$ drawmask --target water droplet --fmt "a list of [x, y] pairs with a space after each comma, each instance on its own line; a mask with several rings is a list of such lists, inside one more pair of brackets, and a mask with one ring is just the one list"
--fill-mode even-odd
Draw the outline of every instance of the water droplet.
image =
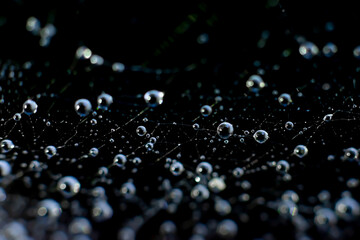
[[31, 32], [35, 35], [38, 35], [40, 31], [41, 25], [40, 27], [40, 22], [37, 18], [33, 17], [31, 17], [27, 19], [26, 27], [27, 31]]
[[265, 83], [262, 78], [261, 76], [257, 75], [251, 75], [247, 81], [246, 82], [246, 87], [252, 92], [256, 93], [258, 92], [265, 87]]
[[207, 33], [203, 33], [199, 35], [197, 39], [197, 42], [200, 44], [204, 44], [208, 42], [209, 41], [209, 37]]
[[170, 235], [170, 236], [176, 233], [177, 228], [176, 227], [175, 223], [169, 220], [168, 220], [164, 222], [160, 225], [160, 229], [159, 230], [160, 234], [167, 236]]
[[306, 59], [311, 59], [319, 53], [319, 49], [318, 48], [314, 43], [310, 42], [304, 42], [304, 43], [300, 45], [299, 50], [300, 54]]
[[212, 178], [209, 182], [208, 185], [210, 190], [211, 190], [216, 193], [218, 193], [222, 191], [226, 188], [226, 185], [223, 179], [219, 177], [214, 177], [216, 178]]
[[225, 219], [218, 223], [216, 230], [216, 233], [223, 239], [231, 239], [235, 238], [238, 232], [238, 227], [236, 223], [233, 220], [229, 219]]
[[201, 164], [200, 162], [196, 168], [196, 173], [203, 175], [210, 175], [212, 173], [213, 169], [212, 165], [210, 163], [206, 162], [201, 162]]
[[227, 201], [222, 199], [219, 199], [215, 200], [215, 210], [219, 215], [224, 216], [230, 213], [232, 209], [230, 203]]
[[297, 193], [291, 190], [288, 190], [284, 192], [281, 197], [284, 200], [289, 200], [295, 202], [293, 203], [297, 203], [299, 201], [299, 197]]
[[259, 130], [255, 132], [253, 136], [253, 137], [256, 141], [257, 142], [261, 144], [265, 143], [269, 138], [268, 133], [266, 131], [262, 130]]
[[177, 176], [181, 175], [184, 171], [185, 170], [182, 163], [178, 161], [176, 161], [172, 163], [170, 167], [170, 169], [171, 173], [175, 176]]
[[200, 202], [205, 200], [209, 198], [210, 194], [209, 190], [203, 185], [201, 184], [197, 184], [199, 185], [194, 186], [192, 190], [191, 191], [191, 197], [197, 201]]
[[285, 123], [285, 128], [288, 130], [292, 130], [294, 126], [293, 122], [289, 121]]
[[89, 155], [92, 157], [96, 157], [97, 156], [99, 152], [98, 148], [94, 148], [96, 147], [92, 148], [91, 148], [89, 152]]
[[357, 159], [359, 154], [358, 150], [353, 147], [351, 147], [344, 150], [344, 160], [353, 160]]
[[154, 145], [153, 143], [149, 142], [145, 144], [145, 148], [149, 151], [151, 151], [153, 149]]
[[143, 126], [138, 126], [136, 130], [137, 135], [140, 136], [145, 136], [147, 132], [146, 128]]
[[356, 200], [351, 197], [347, 196], [345, 196], [337, 201], [335, 205], [335, 210], [337, 215], [341, 218], [348, 221], [352, 220], [355, 216], [356, 217], [360, 215], [360, 208], [359, 204]]
[[14, 150], [15, 145], [14, 144], [11, 140], [7, 139], [3, 139], [5, 140], [2, 140], [0, 144], [2, 153], [7, 153], [11, 151], [13, 148]]
[[50, 220], [52, 220], [56, 219], [61, 215], [62, 211], [61, 207], [60, 207], [59, 203], [52, 199], [47, 199], [43, 200], [38, 203], [37, 212], [38, 216], [42, 217], [46, 217]]
[[217, 129], [217, 134], [223, 139], [227, 139], [232, 136], [234, 131], [233, 126], [233, 125], [227, 122], [224, 122], [220, 124]]
[[293, 201], [289, 200], [283, 200], [279, 203], [278, 210], [279, 214], [284, 216], [287, 217], [293, 217], [297, 215], [298, 213], [298, 208], [296, 204]]
[[315, 214], [314, 221], [317, 226], [323, 226], [327, 225], [332, 226], [336, 225], [337, 221], [337, 218], [333, 210], [332, 210], [328, 208], [320, 208], [315, 211]]
[[202, 115], [202, 116], [206, 117], [210, 115], [212, 112], [212, 107], [208, 105], [205, 105], [201, 107], [200, 112]]
[[193, 123], [193, 128], [194, 130], [198, 130], [200, 128], [199, 124], [195, 123], [194, 125]]
[[155, 107], [162, 104], [163, 102], [164, 94], [165, 93], [157, 90], [152, 90], [147, 92], [144, 95], [144, 99], [147, 104], [151, 107]]
[[1, 160], [0, 161], [0, 177], [4, 177], [9, 175], [11, 173], [11, 169], [12, 169], [10, 165], [7, 161]]
[[117, 63], [113, 63], [112, 68], [113, 71], [116, 72], [123, 72], [125, 69], [125, 65], [121, 63], [115, 62]]
[[93, 124], [93, 126], [97, 124], [97, 120], [95, 119], [91, 119], [90, 122], [92, 126]]
[[5, 191], [1, 186], [0, 188], [0, 203], [4, 202], [6, 200], [7, 196], [6, 192]]
[[284, 160], [281, 160], [277, 162], [276, 166], [276, 170], [279, 172], [285, 173], [289, 171], [290, 167], [289, 163], [288, 162]]
[[37, 111], [38, 106], [35, 101], [34, 101], [30, 99], [28, 100], [26, 100], [23, 105], [23, 112], [28, 115], [31, 115], [36, 113]]
[[92, 110], [92, 106], [89, 100], [85, 99], [80, 99], [76, 101], [74, 106], [75, 108], [75, 110], [80, 117], [84, 117], [88, 115]]
[[98, 106], [99, 109], [108, 110], [108, 109], [113, 102], [113, 97], [110, 95], [106, 93], [102, 93], [102, 94], [98, 96], [97, 100]]
[[21, 119], [21, 114], [20, 113], [16, 113], [15, 115], [14, 113], [13, 119], [16, 121], [20, 121]]
[[328, 43], [323, 47], [322, 51], [324, 55], [324, 56], [328, 57], [328, 58], [333, 56], [338, 50], [337, 46], [333, 43], [330, 42]]
[[358, 58], [359, 60], [360, 58], [360, 46], [358, 46], [354, 48], [353, 53], [354, 57]]
[[99, 201], [95, 201], [95, 203], [91, 211], [91, 214], [95, 222], [102, 222], [107, 220], [111, 218], [113, 215], [113, 210], [107, 201], [103, 200], [97, 200]]
[[104, 62], [104, 61], [103, 57], [99, 56], [100, 55], [93, 54], [90, 58], [91, 65], [92, 64], [97, 65], [99, 66], [103, 64]]
[[114, 157], [113, 162], [115, 164], [121, 164], [122, 166], [126, 164], [125, 163], [127, 162], [127, 159], [125, 155], [121, 154], [118, 154]]
[[56, 155], [57, 151], [56, 147], [54, 146], [47, 146], [44, 151], [48, 159], [49, 159]]
[[84, 46], [82, 46], [78, 48], [76, 52], [76, 57], [79, 59], [89, 59], [92, 55], [92, 51], [88, 48]]
[[62, 193], [64, 197], [68, 198], [72, 197], [77, 194], [80, 190], [80, 186], [81, 186], [79, 182], [75, 177], [71, 176], [65, 176], [58, 181], [57, 186], [58, 191]]
[[132, 159], [132, 163], [135, 165], [137, 165], [141, 164], [142, 160], [138, 157], [136, 157]]
[[124, 183], [121, 187], [120, 191], [122, 195], [128, 198], [129, 198], [135, 195], [136, 193], [136, 189], [135, 185], [131, 182], [128, 182]]
[[83, 234], [87, 235], [91, 234], [92, 230], [92, 227], [90, 222], [87, 218], [83, 217], [76, 217], [70, 222], [69, 227], [69, 232], [74, 235], [79, 234]]
[[244, 171], [242, 168], [238, 167], [236, 167], [233, 171], [233, 173], [232, 171], [234, 177], [239, 178], [243, 176], [245, 172]]
[[302, 145], [297, 145], [299, 146], [296, 146], [294, 150], [294, 154], [298, 157], [301, 158], [305, 157], [308, 153], [308, 150], [306, 146]]
[[289, 94], [285, 93], [281, 94], [278, 98], [278, 101], [281, 105], [285, 107], [291, 104], [292, 102], [291, 96]]
[[328, 122], [332, 120], [333, 114], [328, 114], [324, 116], [323, 121]]

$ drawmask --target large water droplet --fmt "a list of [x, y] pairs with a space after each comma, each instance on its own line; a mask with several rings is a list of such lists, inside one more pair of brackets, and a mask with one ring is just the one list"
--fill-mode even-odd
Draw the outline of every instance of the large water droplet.
[[76, 113], [81, 117], [84, 117], [88, 115], [92, 110], [92, 106], [89, 100], [85, 99], [80, 99], [76, 101], [74, 106], [75, 108]]
[[34, 101], [30, 99], [26, 101], [25, 101], [23, 105], [23, 112], [28, 115], [31, 115], [36, 113], [38, 108], [38, 106], [35, 101]]
[[232, 136], [234, 131], [233, 126], [233, 125], [227, 122], [224, 122], [220, 124], [217, 129], [217, 134], [223, 139], [227, 139]]
[[147, 92], [144, 95], [144, 99], [147, 104], [151, 107], [155, 107], [162, 104], [163, 102], [164, 94], [165, 93], [157, 90], [152, 90]]

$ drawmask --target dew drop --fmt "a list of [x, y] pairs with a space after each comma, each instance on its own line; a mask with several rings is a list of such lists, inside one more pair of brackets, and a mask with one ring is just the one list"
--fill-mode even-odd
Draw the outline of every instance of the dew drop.
[[232, 136], [234, 131], [233, 126], [233, 125], [227, 122], [224, 122], [220, 124], [217, 129], [217, 134], [223, 139], [227, 139]]
[[322, 51], [324, 55], [325, 56], [329, 58], [336, 54], [338, 50], [337, 46], [333, 43], [330, 42], [328, 43], [323, 47]]
[[192, 198], [199, 202], [203, 201], [209, 198], [210, 194], [209, 190], [204, 185], [200, 184], [194, 186], [192, 190], [191, 189], [191, 194], [190, 194]]
[[233, 173], [232, 171], [234, 177], [239, 178], [243, 176], [245, 172], [244, 171], [242, 168], [238, 167], [236, 167], [233, 171]]
[[294, 126], [294, 123], [290, 121], [289, 121], [285, 123], [285, 128], [288, 130], [292, 130]]
[[98, 148], [94, 148], [96, 147], [92, 148], [91, 148], [89, 152], [89, 155], [92, 157], [96, 157], [97, 156], [99, 152]]
[[268, 133], [266, 131], [262, 130], [259, 130], [255, 132], [253, 136], [253, 137], [256, 141], [257, 142], [261, 144], [265, 143], [269, 138]]
[[352, 197], [346, 196], [337, 201], [335, 205], [335, 211], [338, 216], [343, 219], [348, 221], [354, 219], [352, 218], [356, 217], [360, 215], [360, 206], [358, 202], [354, 199]]
[[118, 154], [114, 157], [113, 162], [115, 164], [121, 164], [122, 166], [126, 164], [125, 163], [127, 162], [127, 159], [125, 155], [121, 154]]
[[43, 200], [38, 203], [37, 212], [38, 216], [42, 217], [46, 217], [50, 220], [54, 220], [58, 218], [61, 214], [62, 212], [62, 210], [59, 203], [56, 201], [52, 199], [47, 199]]
[[154, 137], [151, 137], [149, 140], [150, 143], [155, 144], [157, 141], [158, 140]]
[[1, 141], [0, 145], [2, 153], [6, 153], [10, 152], [13, 148], [14, 150], [15, 145], [14, 144], [11, 140], [7, 139], [5, 139]]
[[145, 144], [145, 148], [149, 151], [150, 151], [154, 148], [154, 144], [150, 142], [149, 142]]
[[175, 176], [177, 176], [181, 175], [184, 171], [185, 170], [182, 163], [178, 161], [175, 161], [175, 162], [171, 164], [170, 169], [171, 173]]
[[281, 160], [277, 162], [276, 166], [276, 170], [279, 172], [285, 173], [289, 171], [290, 167], [289, 163], [288, 162], [284, 160]]
[[38, 108], [38, 106], [35, 101], [34, 101], [30, 99], [28, 100], [26, 100], [23, 105], [23, 112], [28, 115], [31, 115], [36, 113]]
[[358, 59], [360, 59], [360, 46], [358, 46], [354, 48], [353, 53], [354, 57]]
[[76, 101], [74, 106], [75, 108], [76, 113], [81, 117], [84, 117], [88, 115], [92, 110], [92, 106], [89, 100], [85, 99], [80, 99]]
[[278, 101], [281, 105], [285, 107], [291, 104], [292, 102], [291, 96], [289, 94], [285, 93], [281, 94], [278, 98]]
[[229, 219], [225, 219], [218, 223], [216, 230], [216, 233], [223, 239], [232, 239], [237, 235], [238, 231], [238, 227], [236, 223], [233, 220]]
[[4, 177], [7, 176], [11, 173], [11, 169], [12, 169], [10, 165], [7, 161], [3, 160], [0, 160], [0, 177]]
[[79, 182], [75, 177], [71, 176], [65, 176], [58, 181], [57, 186], [58, 191], [61, 192], [64, 197], [69, 198], [75, 196], [80, 190], [80, 186], [81, 186]]
[[165, 93], [157, 90], [150, 90], [144, 94], [144, 99], [147, 104], [151, 107], [155, 107], [162, 104], [163, 102], [164, 94]]
[[21, 114], [20, 113], [16, 113], [15, 115], [14, 113], [13, 119], [16, 121], [20, 121], [21, 119]]
[[113, 97], [110, 95], [106, 93], [102, 93], [102, 94], [98, 96], [97, 101], [98, 104], [98, 108], [104, 110], [108, 110], [108, 109], [113, 102]]
[[135, 185], [131, 182], [128, 182], [124, 183], [121, 187], [120, 191], [122, 195], [128, 198], [129, 198], [135, 195], [136, 193], [136, 189]]
[[210, 190], [211, 190], [216, 193], [218, 193], [222, 191], [226, 188], [226, 185], [223, 179], [219, 177], [214, 177], [216, 178], [212, 178], [209, 182], [208, 185]]
[[138, 136], [142, 136], [141, 137], [146, 135], [147, 131], [145, 127], [143, 126], [139, 126], [138, 128], [137, 126], [136, 132]]
[[197, 174], [206, 175], [210, 175], [212, 173], [213, 169], [212, 165], [210, 163], [206, 162], [201, 162], [201, 164], [200, 162], [196, 168], [196, 172]]
[[262, 78], [261, 76], [257, 75], [251, 75], [247, 81], [246, 82], [246, 87], [252, 92], [256, 93], [258, 92], [265, 87], [265, 83]]
[[324, 116], [323, 121], [328, 122], [332, 120], [333, 114], [328, 114]]
[[111, 218], [113, 215], [113, 210], [112, 208], [107, 201], [103, 200], [100, 200], [96, 201], [91, 211], [91, 214], [95, 222], [102, 222], [107, 220]]
[[344, 160], [354, 160], [358, 158], [359, 153], [357, 149], [353, 147], [351, 147], [344, 150]]
[[201, 107], [200, 112], [202, 115], [202, 116], [207, 117], [212, 113], [212, 107], [208, 105], [205, 105]]
[[299, 51], [302, 56], [306, 59], [310, 60], [311, 59], [319, 53], [319, 49], [318, 48], [314, 43], [310, 42], [306, 42], [302, 44], [301, 44], [299, 48]]
[[298, 157], [301, 158], [305, 157], [308, 153], [308, 150], [306, 146], [302, 145], [297, 145], [299, 146], [296, 146], [293, 153]]
[[55, 146], [47, 146], [44, 151], [46, 156], [47, 156], [48, 160], [49, 159], [55, 156], [57, 152], [57, 150]]

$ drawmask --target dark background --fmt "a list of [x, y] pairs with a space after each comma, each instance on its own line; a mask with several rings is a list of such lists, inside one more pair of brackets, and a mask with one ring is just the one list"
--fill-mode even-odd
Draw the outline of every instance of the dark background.
[[[164, 119], [166, 123], [176, 122], [181, 124], [169, 133], [170, 127], [165, 127], [160, 131], [174, 144], [188, 141], [181, 132], [191, 131], [186, 128], [198, 114], [200, 106], [213, 103], [215, 88], [220, 90], [225, 108], [235, 108], [234, 112], [219, 112], [208, 121], [199, 120], [200, 124], [212, 130], [199, 136], [215, 135], [216, 125], [223, 119], [229, 119], [237, 129], [256, 129], [270, 113], [270, 119], [264, 124], [271, 137], [268, 146], [241, 146], [238, 141], [213, 154], [208, 154], [210, 162], [216, 163], [218, 158], [235, 158], [240, 155], [247, 157], [255, 152], [256, 156], [273, 155], [278, 159], [287, 157], [296, 145], [307, 143], [312, 156], [302, 161], [289, 161], [296, 167], [292, 173], [294, 180], [281, 186], [275, 173], [270, 171], [249, 175], [247, 179], [254, 185], [250, 192], [251, 196], [265, 196], [268, 201], [275, 200], [284, 189], [296, 189], [303, 200], [302, 204], [309, 206], [316, 205], [311, 199], [321, 190], [330, 189], [335, 201], [344, 189], [344, 179], [358, 176], [358, 164], [346, 165], [338, 162], [330, 163], [325, 160], [330, 153], [341, 157], [343, 149], [352, 146], [358, 136], [359, 126], [354, 122], [346, 123], [339, 121], [315, 131], [325, 114], [339, 110], [345, 111], [336, 118], [352, 119], [359, 115], [351, 109], [353, 104], [358, 102], [359, 88], [357, 84], [359, 61], [353, 57], [352, 51], [360, 42], [358, 8], [348, 2], [308, 1], [281, 1], [277, 5], [270, 1], [186, 2], [90, 1], [0, 1], [0, 59], [3, 65], [7, 62], [22, 64], [28, 61], [33, 62], [33, 69], [24, 72], [24, 85], [4, 84], [3, 89], [12, 91], [5, 94], [10, 103], [2, 109], [3, 118], [10, 118], [28, 97], [32, 98], [39, 93], [48, 95], [38, 101], [39, 107], [39, 123], [42, 116], [58, 124], [55, 129], [40, 138], [39, 143], [33, 145], [35, 149], [59, 139], [65, 139], [73, 133], [65, 131], [75, 127], [78, 119], [73, 110], [73, 101], [83, 97], [95, 102], [97, 95], [104, 91], [110, 93], [115, 98], [113, 115], [104, 113], [104, 119], [122, 124], [131, 119], [145, 106], [141, 95], [151, 89], [165, 90], [166, 98], [163, 106], [147, 115], [151, 119], [150, 126], [155, 127], [157, 122]], [[293, 239], [295, 231], [291, 222], [279, 220], [276, 212], [261, 208], [249, 209], [250, 221], [239, 225], [239, 238], [253, 239], [269, 232], [277, 239]], [[144, 166], [135, 177], [128, 173], [111, 172], [117, 183], [106, 188], [111, 192], [111, 188], [117, 188], [130, 177], [134, 178], [138, 186], [148, 186], [152, 191], [148, 192], [139, 187], [139, 195], [147, 202], [163, 193], [157, 189], [159, 174], [169, 178], [177, 184], [178, 180], [163, 170], [162, 165], [150, 163], [153, 156], [143, 154]], [[125, 211], [115, 207], [112, 221], [99, 224], [94, 223], [94, 229], [106, 239], [105, 235], [116, 236], [119, 224], [140, 213], [139, 205], [129, 203]], [[317, 56], [309, 62], [298, 53], [299, 44], [296, 40], [300, 35], [315, 43], [321, 49], [328, 42], [334, 42], [340, 51], [329, 60], [323, 56]], [[39, 47], [38, 38], [25, 30], [26, 19], [33, 15], [43, 24], [52, 23], [58, 30], [48, 47]], [[68, 148], [61, 151], [64, 156], [74, 157], [105, 141], [88, 135], [89, 124], [79, 130], [79, 141], [85, 142], [81, 149]], [[259, 67], [265, 70], [264, 80], [268, 85], [258, 98], [248, 93], [244, 83], [249, 76], [257, 72]], [[105, 59], [104, 66], [94, 67], [82, 61], [74, 65], [76, 48], [84, 45]], [[192, 231], [184, 223], [192, 219], [192, 212], [185, 203], [176, 216], [170, 216], [178, 225], [179, 238], [189, 237]], [[92, 161], [85, 168], [85, 173], [65, 166], [54, 171], [71, 174], [86, 182], [87, 176], [93, 176], [102, 163]], [[158, 225], [169, 216], [163, 211], [141, 229], [139, 239], [146, 239], [157, 234]], [[300, 131], [304, 126], [311, 129], [295, 140], [276, 124], [292, 120]], [[199, 145], [185, 144], [183, 152], [184, 158], [192, 159], [199, 152], [207, 152], [210, 144], [199, 141]], [[295, 104], [284, 110], [280, 107], [272, 90], [291, 93]], [[355, 239], [359, 221], [350, 223], [340, 222], [339, 227], [344, 230], [344, 239]], [[220, 172], [226, 174], [235, 166], [246, 165], [244, 161], [234, 162], [221, 163]], [[125, 73], [113, 73], [110, 66], [114, 62], [120, 62], [126, 65]], [[313, 225], [307, 233], [315, 239], [327, 239], [328, 235], [318, 232]], [[115, 151], [110, 144], [105, 154], [99, 157], [110, 164]], [[36, 191], [23, 190], [20, 186], [11, 190], [40, 199]], [[241, 192], [231, 183], [223, 197], [228, 198]], [[248, 205], [234, 207], [230, 218], [237, 219]], [[259, 48], [258, 43], [264, 31], [269, 31], [269, 37], [264, 48]], [[25, 146], [33, 140], [14, 133], [20, 145]], [[209, 42], [199, 45], [196, 39], [202, 33], [208, 34]], [[104, 123], [105, 127], [95, 130], [101, 135], [113, 127], [113, 123]], [[109, 203], [116, 207], [120, 198], [110, 193]], [[159, 146], [162, 155], [173, 148], [173, 144]], [[202, 219], [219, 218], [214, 212], [209, 211]], [[197, 164], [185, 160], [184, 165], [193, 171]], [[26, 120], [23, 132], [31, 132], [31, 122]], [[263, 211], [269, 215], [268, 221], [262, 221], [258, 216]], [[125, 128], [130, 131], [141, 123], [140, 119]], [[285, 59], [282, 54], [285, 49], [291, 49], [291, 55]], [[170, 69], [169, 73], [155, 74], [156, 69]], [[331, 87], [327, 92], [322, 90], [323, 83], [329, 83]], [[331, 21], [335, 30], [327, 31], [325, 27]], [[68, 125], [58, 123], [64, 117], [70, 121]], [[86, 196], [78, 196], [86, 207]], [[280, 71], [272, 69], [275, 64], [280, 65]], [[140, 71], [133, 71], [133, 66], [140, 66]], [[295, 96], [300, 90], [305, 97]], [[259, 66], [255, 66], [254, 61], [260, 61]], [[309, 220], [314, 216], [304, 214]], [[115, 136], [116, 141], [121, 141], [119, 136]], [[49, 99], [51, 92], [56, 96]], [[12, 127], [6, 126], [4, 131]]]

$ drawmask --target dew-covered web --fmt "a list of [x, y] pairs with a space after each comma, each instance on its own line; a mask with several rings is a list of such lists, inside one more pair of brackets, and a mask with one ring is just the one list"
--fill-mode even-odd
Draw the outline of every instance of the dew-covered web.
[[[93, 18], [87, 11], [93, 7], [91, 3], [73, 4], [80, 12], [67, 8], [69, 15], [48, 10], [48, 19], [33, 9], [25, 10], [23, 5], [9, 5], [9, 13], [0, 13], [0, 28], [8, 38], [5, 42], [14, 49], [19, 47], [23, 54], [6, 50], [0, 57], [0, 138], [1, 142], [0, 169], [0, 239], [267, 239], [355, 239], [358, 234], [360, 212], [358, 142], [360, 111], [357, 77], [360, 52], [356, 39], [343, 43], [343, 35], [351, 36], [342, 21], [330, 17], [310, 23], [314, 29], [305, 29], [293, 19], [298, 15], [291, 5], [282, 5], [277, 1], [269, 1], [262, 7], [248, 5], [246, 9], [260, 9], [265, 19], [276, 22], [244, 24], [243, 17], [227, 17], [229, 9], [205, 3], [194, 4], [190, 12], [181, 9], [166, 31], [150, 30], [159, 35], [140, 46], [130, 35], [126, 45], [113, 45], [111, 38], [99, 45], [85, 30], [78, 35], [71, 24]], [[127, 33], [137, 34], [123, 26], [142, 29], [141, 16], [128, 14], [133, 20], [122, 25]], [[248, 32], [248, 39], [237, 37], [233, 28], [239, 24]], [[19, 9], [26, 13], [15, 21], [10, 13]], [[10, 41], [22, 37], [29, 39], [20, 46]], [[91, 24], [101, 36], [108, 36]], [[112, 21], [106, 18], [99, 26]], [[15, 37], [7, 36], [16, 29]], [[148, 51], [142, 55], [137, 49]]]

